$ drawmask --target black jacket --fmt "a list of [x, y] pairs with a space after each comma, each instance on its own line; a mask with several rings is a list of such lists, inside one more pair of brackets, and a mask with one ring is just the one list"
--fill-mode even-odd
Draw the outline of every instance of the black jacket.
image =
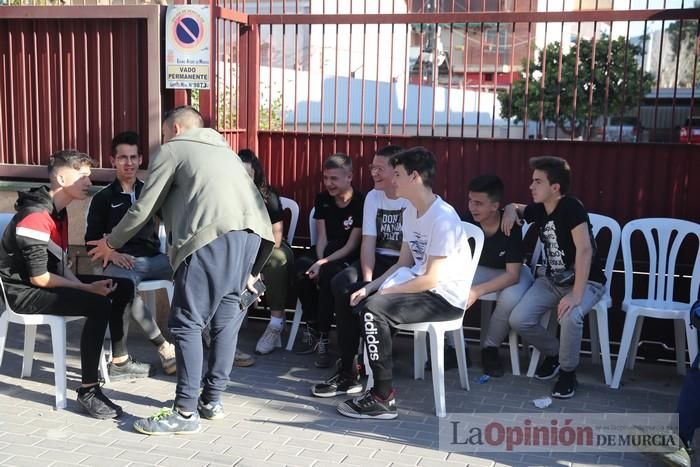
[[30, 277], [36, 277], [48, 272], [63, 275], [68, 245], [68, 217], [65, 209], [58, 211], [54, 205], [47, 186], [43, 186], [26, 192], [20, 192], [14, 208], [17, 212], [5, 230], [0, 241], [0, 272], [10, 303], [17, 303], [29, 289], [35, 288], [30, 281]]
[[[112, 230], [122, 219], [132, 204], [131, 194], [123, 192], [119, 182], [116, 178], [112, 183], [101, 190], [93, 198], [89, 208], [85, 238], [86, 242], [102, 238], [104, 234], [109, 234]], [[135, 236], [117, 251], [137, 257], [152, 257], [160, 254], [160, 243], [155, 226], [155, 222], [152, 217]], [[135, 185], [135, 198], [139, 198], [144, 183], [137, 179]]]

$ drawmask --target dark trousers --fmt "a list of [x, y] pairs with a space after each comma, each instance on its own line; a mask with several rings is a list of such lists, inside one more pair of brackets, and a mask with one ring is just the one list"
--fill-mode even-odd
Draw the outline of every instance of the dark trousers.
[[[368, 358], [375, 380], [385, 382], [390, 386], [393, 378], [392, 342], [391, 327], [396, 325], [429, 321], [446, 321], [459, 318], [463, 314], [463, 310], [453, 306], [439, 295], [432, 292], [427, 292], [378, 295], [374, 294], [359, 304], [351, 315], [354, 324], [347, 329], [339, 330], [339, 334], [347, 332], [355, 344], [355, 352], [359, 337], [364, 336]], [[349, 352], [351, 346], [349, 344], [345, 352]]]
[[192, 412], [196, 410], [202, 376], [203, 347], [201, 334], [205, 326], [209, 325], [211, 332], [211, 345], [209, 351], [207, 372], [204, 376], [202, 398], [208, 401], [218, 401], [228, 382], [233, 363], [238, 333], [245, 314], [240, 307], [240, 295], [244, 290], [260, 245], [260, 237], [245, 231], [231, 231], [199, 249], [191, 255], [178, 267], [174, 277], [174, 294], [169, 321], [169, 327], [176, 350], [177, 380], [175, 406], [183, 412]]
[[[310, 252], [295, 261], [294, 269], [297, 294], [302, 306], [304, 320], [315, 324], [318, 331], [326, 334], [330, 332], [333, 317], [334, 303], [333, 293], [331, 289], [331, 281], [335, 275], [347, 267], [350, 263], [356, 259], [356, 254], [324, 264], [320, 269], [317, 281], [309, 278], [305, 274], [309, 267], [318, 260], [314, 247]], [[324, 256], [328, 256], [344, 246], [344, 242], [329, 242], [324, 251]]]
[[[116, 289], [107, 296], [103, 296], [72, 288], [35, 288], [29, 293], [22, 293], [22, 299], [10, 304], [18, 313], [29, 314], [46, 314], [62, 316], [85, 316], [86, 320], [82, 330], [80, 345], [82, 380], [84, 384], [98, 383], [98, 368], [106, 329], [109, 324], [113, 348], [113, 356], [118, 357], [128, 355], [123, 327], [123, 317], [126, 306], [134, 299], [134, 284], [130, 279], [111, 278], [117, 285]], [[89, 283], [110, 278], [105, 276], [79, 275], [78, 278], [85, 283]], [[10, 291], [8, 301], [13, 295]]]
[[[340, 321], [344, 319], [347, 324], [352, 312], [352, 308], [349, 303], [350, 295], [368, 283], [366, 282], [358, 282], [361, 278], [361, 262], [357, 260], [334, 276], [331, 282], [331, 288], [334, 298], [336, 321], [339, 328], [341, 326]], [[341, 355], [344, 360], [343, 365], [348, 364], [347, 368], [351, 368], [350, 366], [359, 344], [359, 336], [350, 334], [343, 332], [338, 332], [338, 343], [341, 350]], [[373, 271], [373, 278], [376, 279], [386, 272], [398, 260], [398, 256], [377, 255], [375, 257], [375, 263]]]

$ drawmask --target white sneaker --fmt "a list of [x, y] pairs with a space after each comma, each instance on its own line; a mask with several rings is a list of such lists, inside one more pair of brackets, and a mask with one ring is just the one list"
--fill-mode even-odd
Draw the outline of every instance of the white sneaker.
[[279, 327], [268, 325], [263, 334], [257, 342], [255, 350], [256, 354], [268, 354], [272, 352], [277, 348], [282, 347], [281, 334], [283, 326]]

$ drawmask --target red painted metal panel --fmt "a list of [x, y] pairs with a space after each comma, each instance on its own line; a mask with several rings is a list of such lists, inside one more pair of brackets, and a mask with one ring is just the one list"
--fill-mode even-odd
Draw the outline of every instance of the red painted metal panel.
[[[148, 154], [148, 112], [147, 103], [146, 50], [141, 44], [146, 38], [146, 20], [136, 18], [114, 19], [0, 19], [0, 124], [0, 164], [43, 165], [53, 151], [66, 148], [76, 148], [86, 152], [99, 162], [99, 167], [109, 167], [110, 140], [116, 132], [129, 129], [140, 132], [144, 154]], [[0, 175], [12, 176], [1, 167]]]
[[[689, 145], [617, 143], [536, 140], [463, 139], [453, 138], [315, 134], [283, 132], [259, 132], [260, 154], [271, 184], [280, 189], [283, 195], [294, 198], [300, 204], [303, 220], [313, 205], [314, 194], [322, 190], [322, 161], [337, 150], [347, 151], [354, 160], [354, 184], [364, 192], [372, 188], [372, 181], [367, 168], [376, 149], [387, 144], [398, 144], [404, 147], [422, 145], [434, 152], [439, 164], [435, 190], [462, 213], [466, 208], [466, 185], [472, 177], [485, 173], [500, 175], [506, 186], [506, 200], [528, 202], [530, 198], [528, 189], [531, 172], [528, 163], [530, 156], [555, 155], [566, 158], [572, 167], [573, 177], [571, 192], [581, 199], [589, 211], [611, 216], [622, 225], [631, 219], [645, 217], [673, 217], [700, 222], [700, 198], [692, 195], [693, 187], [700, 187], [700, 151]], [[302, 221], [299, 234], [303, 236], [309, 232]]]

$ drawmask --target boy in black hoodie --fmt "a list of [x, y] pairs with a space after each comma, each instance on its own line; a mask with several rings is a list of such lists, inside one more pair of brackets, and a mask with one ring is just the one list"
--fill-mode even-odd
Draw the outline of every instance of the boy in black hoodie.
[[48, 166], [50, 188], [45, 186], [26, 192], [20, 192], [16, 207], [17, 213], [5, 230], [0, 243], [0, 276], [3, 281], [9, 304], [17, 312], [27, 314], [50, 314], [64, 316], [83, 316], [87, 318], [82, 332], [80, 345], [82, 376], [82, 383], [76, 399], [86, 412], [98, 419], [116, 418], [122, 414], [122, 410], [102, 393], [98, 380], [98, 368], [105, 331], [109, 323], [113, 346], [113, 365], [149, 372], [147, 366], [131, 359], [126, 348], [122, 319], [125, 308], [134, 298], [134, 284], [128, 279], [107, 278], [99, 276], [75, 276], [67, 266], [68, 224], [66, 206], [75, 200], [85, 199], [88, 195], [92, 160], [85, 154], [72, 150], [65, 150], [52, 154]]

